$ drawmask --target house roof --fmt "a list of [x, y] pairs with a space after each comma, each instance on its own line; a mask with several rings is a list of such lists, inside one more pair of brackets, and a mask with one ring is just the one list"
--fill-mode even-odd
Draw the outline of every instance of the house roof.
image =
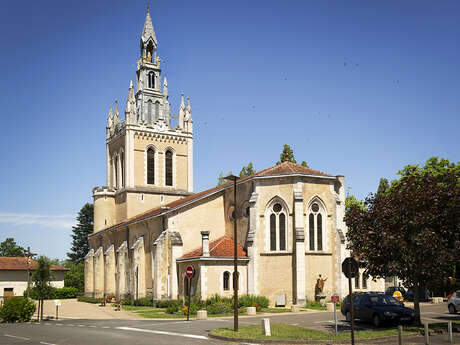
[[[95, 233], [89, 235], [89, 237], [100, 235], [100, 234], [117, 229], [124, 228], [129, 225], [170, 212], [171, 209], [176, 209], [220, 191], [233, 187], [233, 181], [212, 188], [171, 202], [160, 207], [152, 209]], [[296, 164], [291, 162], [286, 161], [284, 162], [269, 168], [260, 171], [247, 177], [237, 180], [237, 185], [252, 179], [294, 175], [306, 175], [319, 177], [334, 178], [335, 177], [326, 173]]]
[[[27, 257], [0, 257], [0, 270], [27, 270]], [[69, 269], [61, 266], [55, 265], [51, 265], [51, 271], [69, 271]], [[36, 270], [38, 266], [37, 260], [30, 259], [30, 270]]]
[[[210, 257], [221, 258], [233, 258], [234, 242], [232, 239], [226, 236], [224, 236], [212, 241], [211, 241], [209, 246], [210, 250]], [[202, 246], [189, 252], [183, 255], [180, 259], [197, 258], [202, 256]], [[238, 245], [237, 248], [237, 254], [238, 258], [246, 258], [247, 256], [246, 251], [242, 247]]]

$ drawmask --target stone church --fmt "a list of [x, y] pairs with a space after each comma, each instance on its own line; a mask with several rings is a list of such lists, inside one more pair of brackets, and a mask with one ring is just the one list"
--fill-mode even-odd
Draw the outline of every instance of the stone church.
[[[161, 78], [161, 61], [157, 51], [158, 43], [148, 10], [140, 41], [140, 57], [137, 62], [136, 87], [130, 82], [123, 121], [120, 116], [117, 103], [109, 111], [106, 129], [106, 186], [93, 188], [94, 208], [94, 232], [89, 237], [90, 250], [85, 259], [85, 294], [91, 296], [115, 295], [119, 297], [132, 296], [136, 298], [149, 297], [155, 299], [182, 298], [187, 290], [185, 268], [191, 264], [196, 272], [191, 282], [191, 293], [204, 299], [216, 293], [225, 296], [231, 296], [233, 288], [233, 222], [237, 222], [238, 282], [240, 294], [254, 294], [267, 296], [271, 303], [302, 304], [315, 298], [315, 286], [320, 274], [324, 280], [323, 295], [337, 294], [342, 297], [347, 294], [347, 280], [341, 272], [341, 263], [347, 255], [344, 218], [345, 204], [345, 182], [343, 176], [336, 176], [288, 162], [279, 164], [237, 181], [237, 196], [235, 201], [232, 182], [194, 194], [193, 181], [193, 124], [190, 100], [182, 95], [177, 116], [171, 113], [166, 77]], [[353, 282], [357, 290], [383, 290], [383, 283], [361, 275]]]

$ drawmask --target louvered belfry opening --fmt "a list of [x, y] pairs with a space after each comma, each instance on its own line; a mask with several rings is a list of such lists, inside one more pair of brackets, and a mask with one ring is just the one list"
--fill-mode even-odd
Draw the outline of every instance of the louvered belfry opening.
[[172, 152], [168, 150], [166, 153], [165, 162], [165, 182], [166, 186], [173, 186], [173, 156]]
[[153, 149], [151, 148], [149, 148], [147, 152], [147, 184], [155, 184], [155, 180], [154, 176], [155, 170], [155, 154]]

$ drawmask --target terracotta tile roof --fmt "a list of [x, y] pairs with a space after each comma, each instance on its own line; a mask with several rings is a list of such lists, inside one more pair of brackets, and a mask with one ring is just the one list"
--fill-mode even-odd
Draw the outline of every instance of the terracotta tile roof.
[[[27, 257], [0, 257], [0, 270], [27, 270]], [[52, 271], [69, 271], [69, 269], [61, 266], [56, 265], [52, 265], [51, 268]], [[31, 259], [30, 264], [30, 269], [35, 270], [38, 265], [37, 261]]]
[[[119, 228], [123, 228], [132, 223], [156, 216], [170, 209], [178, 207], [221, 190], [223, 190], [233, 185], [232, 181], [212, 188], [174, 201], [157, 208], [145, 212], [93, 234], [88, 236], [91, 237], [107, 231]], [[334, 177], [326, 173], [286, 161], [280, 164], [260, 171], [252, 175], [238, 180], [238, 184], [250, 179], [260, 177], [284, 175], [299, 174], [313, 175], [329, 177]]]
[[[209, 246], [210, 250], [210, 257], [229, 258], [233, 258], [234, 243], [232, 239], [226, 236], [223, 236], [218, 239], [211, 241]], [[201, 257], [202, 253], [202, 249], [201, 247], [187, 253], [182, 256], [182, 259], [190, 258]], [[237, 248], [237, 256], [246, 258], [247, 256], [246, 251], [242, 247], [238, 245]]]

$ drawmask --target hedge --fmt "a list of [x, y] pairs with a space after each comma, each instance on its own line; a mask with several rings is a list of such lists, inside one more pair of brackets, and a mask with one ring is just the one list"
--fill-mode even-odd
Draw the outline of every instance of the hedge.
[[[50, 286], [49, 287], [46, 293], [44, 297], [46, 297], [43, 299], [65, 299], [76, 298], [77, 296], [78, 289], [74, 287], [69, 287], [57, 288]], [[30, 298], [37, 300], [39, 299], [38, 293], [36, 288], [35, 287], [31, 289], [30, 290]], [[24, 293], [24, 297], [27, 296], [27, 290], [25, 290]]]
[[96, 303], [100, 303], [102, 302], [102, 298], [91, 297], [83, 296], [78, 296], [77, 299], [79, 302]]
[[6, 300], [3, 305], [0, 309], [0, 318], [5, 322], [12, 322], [10, 323], [19, 322], [28, 322], [31, 318], [35, 311], [36, 307], [34, 302], [29, 299], [22, 297], [11, 297]]

